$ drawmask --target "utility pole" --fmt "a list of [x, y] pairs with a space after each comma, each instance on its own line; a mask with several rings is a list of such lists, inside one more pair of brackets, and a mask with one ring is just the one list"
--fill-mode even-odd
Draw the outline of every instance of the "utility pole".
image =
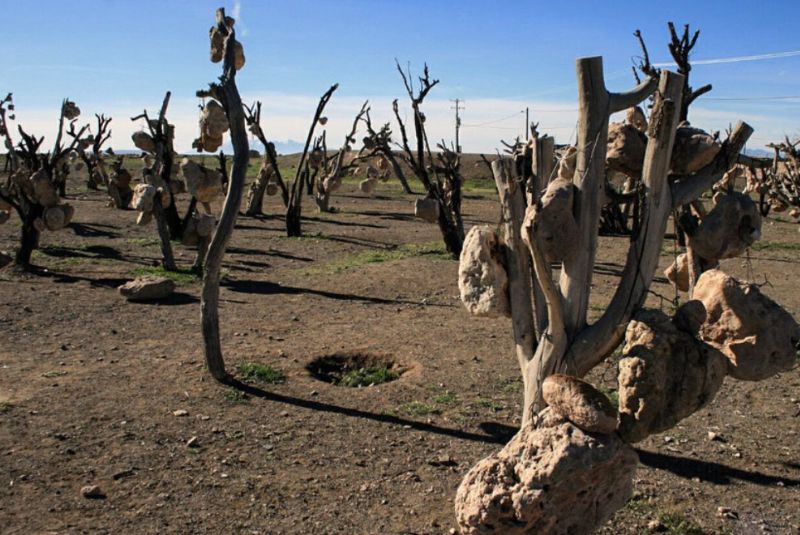
[[459, 111], [466, 109], [459, 104], [464, 101], [459, 99], [455, 99], [450, 102], [454, 102], [455, 106], [450, 108], [455, 110], [455, 143], [456, 153], [461, 154], [461, 148], [459, 138], [459, 131], [461, 126], [461, 122], [460, 118]]
[[526, 143], [529, 139], [530, 126], [529, 115], [529, 109], [530, 108], [526, 107], [525, 112], [525, 135]]

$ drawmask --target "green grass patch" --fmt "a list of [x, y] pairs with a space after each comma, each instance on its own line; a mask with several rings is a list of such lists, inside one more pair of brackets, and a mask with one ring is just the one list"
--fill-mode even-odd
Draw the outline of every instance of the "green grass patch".
[[484, 398], [479, 398], [475, 403], [476, 406], [483, 408], [489, 409], [495, 411], [502, 411], [505, 407], [503, 404], [493, 400]]
[[342, 257], [317, 268], [310, 270], [308, 272], [338, 273], [372, 264], [387, 262], [416, 257], [425, 257], [442, 260], [451, 258], [442, 242], [428, 242], [424, 243], [416, 243], [404, 244], [391, 249], [374, 249], [362, 251]]
[[523, 386], [523, 382], [521, 376], [506, 378], [500, 378], [496, 384], [498, 389], [504, 393], [509, 394], [518, 394], [522, 392]]
[[285, 376], [282, 371], [267, 365], [247, 362], [239, 364], [237, 368], [239, 374], [244, 380], [270, 384], [277, 384], [285, 381]]
[[225, 391], [223, 396], [226, 401], [232, 403], [245, 403], [249, 401], [249, 396], [245, 393], [237, 389], [233, 388], [227, 388]]
[[663, 527], [659, 532], [668, 534], [669, 535], [705, 535], [706, 531], [683, 516], [673, 513], [661, 513], [658, 518]]
[[136, 277], [151, 276], [156, 276], [169, 278], [175, 281], [176, 283], [187, 284], [193, 283], [199, 281], [199, 277], [197, 273], [189, 269], [178, 269], [178, 271], [169, 271], [160, 266], [153, 266], [149, 267], [142, 267], [134, 269], [131, 273]]
[[449, 391], [445, 391], [445, 392], [438, 395], [433, 398], [434, 402], [441, 405], [454, 405], [457, 401], [457, 397], [454, 393]]
[[413, 401], [400, 405], [398, 408], [399, 411], [412, 416], [423, 416], [435, 414], [439, 414], [440, 410], [429, 403], [418, 401]]
[[350, 370], [343, 374], [336, 384], [349, 387], [359, 387], [368, 386], [386, 383], [395, 380], [399, 378], [399, 374], [385, 367], [364, 367]]

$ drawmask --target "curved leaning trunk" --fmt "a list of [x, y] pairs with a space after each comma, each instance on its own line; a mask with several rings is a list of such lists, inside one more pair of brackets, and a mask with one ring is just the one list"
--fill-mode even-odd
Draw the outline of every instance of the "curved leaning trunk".
[[[231, 32], [226, 41], [224, 67], [224, 72], [221, 83], [217, 88], [230, 125], [230, 134], [234, 152], [230, 182], [219, 222], [210, 242], [205, 260], [201, 301], [201, 322], [204, 342], [205, 360], [211, 375], [220, 382], [227, 382], [230, 378], [226, 371], [220, 343], [218, 310], [220, 269], [227, 245], [231, 237], [241, 204], [249, 158], [249, 149], [242, 102], [235, 82], [234, 53], [233, 40], [235, 35]], [[220, 20], [225, 20], [223, 12]], [[221, 14], [218, 10], [218, 21]]]

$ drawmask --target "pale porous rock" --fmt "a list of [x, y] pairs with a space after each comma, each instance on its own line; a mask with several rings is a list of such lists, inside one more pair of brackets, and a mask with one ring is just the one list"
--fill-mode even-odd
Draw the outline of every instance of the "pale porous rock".
[[507, 274], [501, 260], [502, 256], [500, 239], [491, 227], [485, 226], [473, 226], [468, 232], [464, 240], [459, 262], [459, 277], [458, 281], [461, 299], [471, 315], [493, 317], [510, 315]]
[[690, 275], [689, 270], [689, 259], [688, 254], [682, 253], [676, 257], [676, 259], [664, 272], [665, 277], [669, 280], [671, 284], [681, 291], [688, 292], [689, 290]]
[[210, 237], [214, 230], [216, 223], [215, 217], [211, 214], [195, 213], [188, 221], [182, 237], [182, 244], [189, 246], [194, 246], [198, 244], [201, 239], [206, 239]]
[[46, 207], [55, 206], [58, 202], [58, 194], [56, 189], [47, 173], [44, 169], [40, 169], [31, 175], [30, 182], [32, 188], [33, 198], [39, 205]]
[[[619, 431], [624, 440], [632, 443], [642, 440], [648, 436], [674, 427], [677, 423], [711, 402], [722, 385], [727, 369], [726, 358], [715, 348], [699, 340], [688, 332], [681, 331], [669, 317], [657, 310], [642, 310], [627, 327], [622, 359], [619, 363], [618, 387], [620, 420]], [[696, 321], [698, 312], [694, 304], [677, 324], [690, 325], [693, 317]]]
[[375, 186], [377, 182], [377, 178], [369, 178], [364, 180], [359, 183], [359, 187], [360, 191], [366, 194], [372, 194]]
[[72, 220], [74, 213], [74, 208], [70, 205], [64, 204], [49, 207], [45, 209], [42, 218], [48, 230], [55, 231], [60, 230], [67, 226]]
[[632, 493], [633, 478], [638, 462], [636, 452], [615, 434], [587, 434], [574, 424], [550, 418], [550, 422], [525, 426], [501, 451], [480, 461], [467, 474], [458, 489], [455, 502], [456, 520], [461, 533], [472, 535], [512, 535], [589, 534], [624, 505]]
[[415, 200], [414, 213], [415, 217], [422, 219], [430, 223], [437, 223], [439, 216], [439, 204], [434, 198], [419, 198]]
[[740, 256], [751, 244], [760, 239], [762, 222], [757, 205], [748, 195], [736, 192], [720, 195], [714, 208], [702, 218], [698, 227], [688, 234], [688, 244], [699, 256], [708, 261], [713, 262], [718, 260]]
[[671, 159], [671, 174], [686, 175], [694, 173], [711, 163], [721, 148], [719, 142], [712, 136], [702, 130], [692, 127], [688, 123], [684, 123], [677, 128]]
[[[528, 209], [533, 210], [531, 214], [534, 227], [534, 232], [538, 238], [540, 246], [547, 262], [558, 262], [569, 257], [574, 250], [578, 228], [573, 215], [574, 186], [570, 180], [558, 178], [549, 183], [541, 199], [540, 204]], [[526, 217], [528, 221], [531, 217]]]
[[216, 100], [210, 99], [201, 110], [200, 126], [203, 133], [213, 137], [221, 137], [229, 128], [228, 120], [223, 107]]
[[554, 374], [545, 379], [542, 386], [543, 399], [554, 412], [562, 416], [584, 431], [591, 433], [611, 433], [617, 428], [617, 412], [607, 397], [588, 383], [575, 377], [559, 374]]
[[132, 209], [142, 212], [151, 212], [153, 208], [153, 204], [156, 193], [156, 187], [150, 184], [137, 184], [133, 190], [133, 194], [130, 205]]
[[641, 176], [644, 161], [647, 139], [645, 135], [631, 124], [611, 123], [609, 126], [606, 159], [606, 166], [610, 169], [635, 177]]
[[130, 301], [142, 301], [162, 299], [171, 295], [175, 288], [175, 282], [171, 279], [164, 277], [141, 277], [122, 285], [118, 289], [120, 294]]
[[[215, 25], [209, 30], [210, 46], [210, 58], [212, 62], [217, 63], [223, 60], [224, 56], [224, 48], [226, 33], [221, 32]], [[234, 41], [234, 66], [236, 70], [240, 70], [245, 65], [245, 60], [243, 48], [240, 42]], [[233, 27], [235, 23], [234, 18], [225, 16], [225, 20], [227, 27]]]
[[646, 117], [641, 107], [636, 106], [628, 109], [626, 113], [626, 123], [632, 126], [642, 133], [646, 132], [648, 125]]
[[68, 120], [72, 120], [77, 118], [81, 112], [79, 107], [73, 101], [67, 100], [64, 102], [63, 109], [64, 117]]
[[698, 281], [692, 296], [703, 303], [707, 311], [707, 317], [700, 330], [701, 338], [721, 350], [728, 360], [728, 374], [739, 380], [763, 380], [777, 373], [787, 371], [794, 367], [800, 338], [800, 327], [791, 314], [761, 292], [757, 286], [739, 281], [719, 270], [705, 271]]
[[200, 202], [209, 203], [222, 193], [222, 176], [219, 171], [200, 165], [188, 158], [184, 158], [181, 163], [180, 168], [183, 175], [187, 191]]
[[146, 132], [142, 131], [138, 131], [131, 135], [134, 144], [137, 148], [145, 152], [155, 152], [155, 142], [153, 138]]
[[559, 160], [557, 170], [557, 178], [572, 182], [575, 170], [577, 157], [577, 148], [573, 146], [568, 146], [563, 152]]

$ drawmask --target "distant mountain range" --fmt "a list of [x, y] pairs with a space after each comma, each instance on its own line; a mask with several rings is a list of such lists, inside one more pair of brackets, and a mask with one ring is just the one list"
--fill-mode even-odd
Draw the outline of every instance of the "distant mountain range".
[[[276, 150], [279, 155], [293, 154], [302, 152], [304, 145], [303, 143], [293, 140], [287, 140], [274, 142]], [[141, 151], [136, 149], [114, 149], [114, 153], [121, 155], [137, 155], [141, 154]], [[220, 148], [224, 151], [224, 153], [229, 155], [233, 153], [233, 149], [229, 141]], [[262, 152], [263, 148], [257, 140], [255, 143], [251, 142], [251, 149]], [[182, 154], [192, 155], [197, 154], [195, 150], [191, 150]]]

